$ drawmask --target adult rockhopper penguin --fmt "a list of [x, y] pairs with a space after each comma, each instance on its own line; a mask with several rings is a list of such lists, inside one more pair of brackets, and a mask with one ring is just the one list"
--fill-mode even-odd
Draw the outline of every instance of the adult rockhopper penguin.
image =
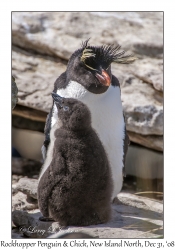
[[52, 93], [59, 116], [59, 124], [56, 122], [59, 126], [55, 131], [55, 139], [53, 151], [52, 160], [50, 164], [43, 174], [39, 181], [38, 188], [38, 200], [40, 211], [47, 218], [41, 218], [42, 220], [51, 218], [59, 223], [60, 226], [67, 226], [74, 225], [85, 226], [95, 224], [104, 223], [109, 220], [111, 213], [111, 207], [112, 185], [111, 173], [108, 159], [103, 146], [95, 131], [91, 126], [91, 115], [86, 105], [76, 99], [68, 98], [63, 98], [54, 93]]
[[[63, 97], [70, 98], [74, 98], [86, 104], [91, 113], [92, 121], [92, 126], [104, 146], [105, 150], [107, 153], [111, 169], [114, 186], [112, 198], [115, 198], [122, 188], [123, 178], [123, 173], [125, 158], [129, 142], [128, 136], [126, 132], [124, 117], [122, 108], [120, 87], [118, 79], [111, 73], [111, 64], [112, 62], [125, 64], [133, 62], [136, 58], [131, 55], [126, 55], [125, 51], [121, 50], [119, 45], [115, 46], [111, 45], [97, 46], [88, 45], [88, 40], [83, 43], [81, 48], [75, 51], [70, 58], [67, 66], [67, 70], [55, 81], [54, 88], [54, 92]], [[52, 161], [53, 147], [55, 139], [54, 132], [57, 127], [55, 124], [59, 119], [58, 111], [54, 102], [52, 108], [47, 118], [45, 129], [45, 141], [42, 150], [45, 161], [40, 176], [40, 178]]]

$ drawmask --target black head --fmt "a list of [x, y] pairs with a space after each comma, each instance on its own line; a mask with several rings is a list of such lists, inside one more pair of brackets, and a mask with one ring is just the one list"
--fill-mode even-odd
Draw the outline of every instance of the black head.
[[122, 63], [129, 63], [133, 62], [136, 58], [131, 55], [124, 55], [125, 51], [121, 51], [119, 45], [115, 46], [114, 45], [94, 46], [90, 46], [88, 43], [89, 39], [83, 43], [81, 48], [75, 51], [72, 55], [68, 63], [66, 74], [67, 74], [67, 79], [70, 80], [76, 81], [80, 83], [87, 89], [91, 92], [99, 94], [105, 92], [111, 84], [111, 76], [112, 78], [111, 69], [111, 62]]
[[89, 111], [86, 105], [79, 101], [75, 99], [71, 98], [64, 98], [53, 92], [52, 91], [52, 96], [58, 110], [59, 116], [62, 122], [64, 127], [67, 129], [76, 131], [77, 130], [83, 130], [89, 128], [91, 125], [91, 116]]

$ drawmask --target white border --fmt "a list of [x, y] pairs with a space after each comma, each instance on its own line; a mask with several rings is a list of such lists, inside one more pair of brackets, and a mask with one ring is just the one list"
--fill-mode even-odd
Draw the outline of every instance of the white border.
[[164, 217], [165, 219], [164, 224], [165, 228], [164, 233], [164, 241], [174, 239], [175, 207], [174, 190], [175, 186], [174, 182], [175, 174], [175, 131], [175, 119], [174, 102], [175, 82], [173, 72], [175, 71], [174, 54], [174, 47], [175, 43], [174, 39], [175, 35], [174, 28], [174, 1], [140, 1], [107, 1], [107, 3], [100, 1], [77, 1], [77, 3], [74, 1], [32, 1], [6, 0], [8, 1], [1, 1], [0, 26], [0, 30], [1, 34], [0, 39], [0, 61], [1, 59], [0, 68], [0, 119], [1, 136], [0, 151], [1, 158], [0, 165], [0, 199], [1, 203], [0, 208], [0, 235], [2, 240], [11, 241], [11, 95], [10, 97], [11, 89], [11, 11], [56, 11], [75, 11], [79, 10], [88, 11], [137, 11], [164, 11], [165, 27], [164, 35], [165, 62], [165, 80], [164, 85], [165, 95], [165, 143], [164, 164], [165, 174], [164, 189], [165, 193], [164, 206], [165, 212]]

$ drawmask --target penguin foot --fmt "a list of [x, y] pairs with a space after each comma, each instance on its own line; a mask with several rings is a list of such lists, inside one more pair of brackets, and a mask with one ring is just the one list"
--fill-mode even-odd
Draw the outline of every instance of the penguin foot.
[[107, 216], [103, 216], [103, 215], [99, 217], [97, 213], [93, 213], [93, 214], [88, 216], [88, 214], [86, 218], [80, 221], [77, 225], [80, 226], [80, 225], [82, 226], [86, 226], [93, 225], [102, 224], [107, 222]]
[[54, 219], [47, 217], [42, 216], [38, 218], [40, 219], [38, 220], [46, 222], [50, 221], [54, 221]]

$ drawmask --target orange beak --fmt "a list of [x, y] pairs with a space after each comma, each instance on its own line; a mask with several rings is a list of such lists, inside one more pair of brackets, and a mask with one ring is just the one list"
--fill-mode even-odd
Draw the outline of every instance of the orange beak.
[[110, 86], [111, 80], [110, 76], [108, 74], [105, 70], [102, 69], [102, 74], [100, 74], [96, 73], [95, 75], [101, 84], [105, 85], [106, 86]]

